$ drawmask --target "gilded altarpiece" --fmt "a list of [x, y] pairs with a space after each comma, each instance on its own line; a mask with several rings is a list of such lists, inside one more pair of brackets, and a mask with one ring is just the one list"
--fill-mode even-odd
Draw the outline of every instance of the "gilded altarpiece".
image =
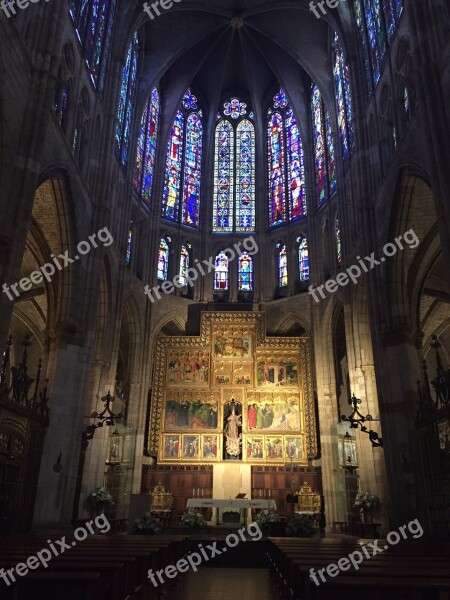
[[[309, 339], [298, 337], [265, 337], [264, 313], [233, 313], [208, 312], [202, 314], [200, 337], [162, 337], [157, 340], [148, 444], [149, 452], [158, 456], [158, 462], [177, 464], [200, 464], [232, 459], [258, 464], [283, 464], [291, 460], [304, 464], [317, 454], [316, 428]], [[239, 422], [241, 451], [239, 457], [229, 457], [224, 449], [224, 431], [227, 419], [235, 407]]]

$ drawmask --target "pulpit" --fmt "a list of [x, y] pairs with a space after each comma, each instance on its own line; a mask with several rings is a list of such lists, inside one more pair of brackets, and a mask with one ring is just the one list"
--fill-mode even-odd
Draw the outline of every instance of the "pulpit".
[[165, 487], [159, 482], [150, 493], [151, 501], [151, 514], [161, 519], [164, 525], [168, 525], [171, 516], [173, 503], [173, 495], [165, 489]]

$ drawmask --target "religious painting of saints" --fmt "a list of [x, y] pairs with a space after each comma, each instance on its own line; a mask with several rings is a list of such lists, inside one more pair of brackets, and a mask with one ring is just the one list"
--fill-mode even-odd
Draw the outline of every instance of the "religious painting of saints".
[[288, 460], [302, 460], [304, 459], [303, 446], [303, 438], [300, 436], [285, 436], [285, 459]]
[[218, 456], [218, 435], [211, 435], [213, 436], [206, 435], [202, 435], [202, 458], [205, 460], [217, 460]]
[[228, 361], [214, 361], [214, 365], [213, 380], [212, 385], [228, 385], [232, 384], [232, 363]]
[[180, 445], [180, 441], [181, 435], [164, 435], [163, 442], [163, 458], [167, 460], [168, 459], [179, 459]]
[[200, 455], [200, 435], [182, 435], [182, 458], [195, 460], [199, 459]]
[[265, 436], [265, 452], [266, 460], [270, 461], [275, 460], [280, 461], [284, 460], [283, 453], [283, 436]]
[[246, 453], [247, 461], [260, 460], [264, 460], [264, 438], [256, 436], [247, 436], [247, 440]]
[[272, 356], [269, 359], [261, 358], [257, 360], [257, 382], [259, 386], [293, 386], [298, 385], [298, 366], [296, 360], [277, 359]]
[[248, 423], [248, 429], [253, 430], [286, 431], [299, 431], [301, 428], [301, 420], [298, 400], [293, 399], [273, 397], [269, 396], [258, 400], [257, 402], [249, 401], [247, 409]]
[[236, 362], [232, 364], [234, 368], [233, 373], [233, 381], [235, 385], [252, 385], [252, 363], [246, 362]]
[[203, 394], [196, 398], [195, 393], [188, 396], [181, 397], [175, 394], [172, 397], [168, 391], [168, 395], [170, 399], [166, 400], [164, 427], [166, 431], [178, 430], [180, 429], [184, 430], [188, 429], [193, 431], [200, 430], [216, 430], [218, 424], [217, 420], [218, 410], [217, 401], [212, 397], [206, 399]]
[[183, 351], [181, 352], [169, 351], [167, 358], [167, 383], [171, 386], [193, 384], [203, 386], [208, 385], [209, 379], [209, 353], [205, 352], [191, 352]]
[[213, 335], [213, 358], [251, 358], [251, 334], [236, 330], [217, 330]]

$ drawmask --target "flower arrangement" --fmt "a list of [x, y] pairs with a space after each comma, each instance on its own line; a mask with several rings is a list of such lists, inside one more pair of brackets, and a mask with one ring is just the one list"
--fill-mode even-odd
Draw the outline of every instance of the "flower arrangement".
[[293, 518], [288, 522], [286, 529], [286, 535], [290, 536], [301, 537], [311, 537], [315, 533], [316, 529], [311, 518], [305, 515], [295, 514]]
[[146, 512], [143, 517], [139, 519], [135, 519], [134, 526], [134, 533], [139, 534], [148, 534], [157, 533], [162, 530], [161, 522], [159, 518], [152, 516], [150, 512]]
[[362, 510], [372, 510], [377, 507], [381, 503], [378, 497], [365, 491], [359, 491], [356, 496], [353, 503], [353, 507]]
[[270, 523], [279, 522], [280, 518], [277, 512], [272, 509], [263, 509], [259, 511], [256, 517], [256, 521], [260, 526], [264, 526]]
[[206, 522], [201, 512], [196, 509], [189, 509], [181, 516], [181, 523], [186, 526], [194, 528], [206, 527]]
[[86, 501], [87, 505], [93, 510], [105, 509], [113, 505], [114, 503], [112, 495], [103, 487], [101, 487], [92, 492], [87, 496]]

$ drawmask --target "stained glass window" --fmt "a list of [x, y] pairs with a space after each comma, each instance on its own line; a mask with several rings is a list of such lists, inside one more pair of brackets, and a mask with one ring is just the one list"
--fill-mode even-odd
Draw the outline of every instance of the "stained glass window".
[[298, 240], [299, 246], [298, 244], [299, 278], [302, 283], [303, 282], [309, 280], [309, 259], [307, 239], [305, 238], [299, 238]]
[[110, 50], [112, 29], [113, 25], [116, 4], [116, 0], [70, 0], [69, 7], [69, 11], [75, 25], [77, 33], [85, 54], [86, 61], [93, 82], [100, 90], [103, 88]]
[[253, 124], [249, 120], [244, 120], [239, 123], [236, 132], [236, 217], [235, 230], [238, 232], [253, 231], [255, 228], [255, 159], [254, 155], [255, 149], [255, 133]]
[[61, 128], [64, 128], [66, 115], [68, 106], [68, 91], [65, 86], [60, 86], [56, 89], [54, 101], [54, 105], [53, 109], [59, 124]]
[[169, 138], [166, 156], [166, 166], [162, 210], [162, 216], [172, 221], [193, 227], [198, 227], [199, 221], [202, 151], [203, 147], [203, 138], [202, 111], [197, 108], [197, 98], [188, 88], [184, 95], [179, 109], [174, 120]]
[[126, 259], [126, 266], [130, 266], [131, 261], [132, 247], [132, 238], [133, 236], [132, 231], [130, 228], [127, 239]]
[[158, 258], [158, 265], [157, 276], [158, 280], [162, 280], [163, 281], [167, 280], [168, 275], [169, 255], [169, 248], [166, 241], [163, 237], [160, 241], [159, 251]]
[[314, 158], [315, 164], [316, 190], [316, 197], [318, 206], [322, 206], [336, 190], [337, 186], [336, 179], [336, 165], [333, 138], [330, 119], [318, 86], [313, 84], [311, 96], [311, 107], [313, 130]]
[[271, 115], [269, 122], [268, 140], [269, 178], [270, 210], [270, 226], [286, 222], [286, 203], [285, 180], [285, 147], [284, 138], [283, 119], [280, 113], [276, 112]]
[[253, 291], [253, 261], [252, 257], [245, 253], [239, 256], [238, 271], [238, 291]]
[[345, 159], [349, 157], [352, 148], [353, 142], [352, 107], [352, 102], [348, 68], [344, 59], [344, 53], [337, 33], [335, 32], [333, 43], [334, 57], [334, 65], [333, 69], [337, 107], [338, 126], [341, 141], [343, 158]]
[[405, 84], [403, 95], [403, 105], [404, 111], [409, 118], [410, 106], [410, 100], [408, 88]]
[[[247, 105], [234, 97], [230, 102], [224, 102], [224, 109], [216, 126], [215, 135], [214, 195], [213, 216], [213, 232], [246, 232], [255, 230], [255, 133], [254, 126], [248, 118], [242, 118], [247, 112]], [[235, 123], [223, 117], [224, 115], [234, 119]]]
[[340, 228], [339, 220], [340, 219], [336, 218], [335, 228], [336, 238], [336, 244], [337, 260], [339, 264], [342, 263], [343, 258], [342, 251], [341, 229]]
[[287, 259], [287, 255], [286, 246], [279, 244], [280, 248], [278, 252], [278, 287], [284, 287], [288, 285], [288, 274]]
[[306, 203], [304, 153], [298, 125], [283, 88], [273, 97], [273, 107], [268, 110], [268, 127], [267, 132], [268, 154], [269, 200], [269, 226], [272, 227], [292, 221], [305, 216], [307, 212]]
[[187, 279], [187, 273], [189, 268], [190, 256], [187, 248], [184, 244], [181, 248], [180, 258], [179, 273], [179, 282], [182, 286], [186, 286], [188, 282]]
[[227, 256], [224, 252], [220, 252], [215, 259], [214, 289], [220, 291], [229, 290], [229, 260]]
[[128, 154], [133, 115], [135, 106], [137, 77], [138, 55], [138, 37], [136, 31], [128, 49], [125, 65], [123, 71], [118, 110], [117, 115], [116, 144], [116, 151], [121, 164], [125, 164], [128, 159]]
[[380, 79], [383, 66], [389, 44], [394, 34], [403, 10], [403, 6], [404, 0], [355, 0], [354, 4], [356, 21], [362, 42], [363, 47], [364, 65], [366, 70], [371, 76], [373, 84], [376, 85]]
[[136, 164], [133, 183], [134, 190], [140, 197], [145, 204], [150, 205], [151, 195], [153, 185], [155, 162], [157, 138], [159, 122], [160, 103], [158, 90], [155, 87], [151, 94], [142, 116], [139, 135], [137, 143], [137, 153]]

